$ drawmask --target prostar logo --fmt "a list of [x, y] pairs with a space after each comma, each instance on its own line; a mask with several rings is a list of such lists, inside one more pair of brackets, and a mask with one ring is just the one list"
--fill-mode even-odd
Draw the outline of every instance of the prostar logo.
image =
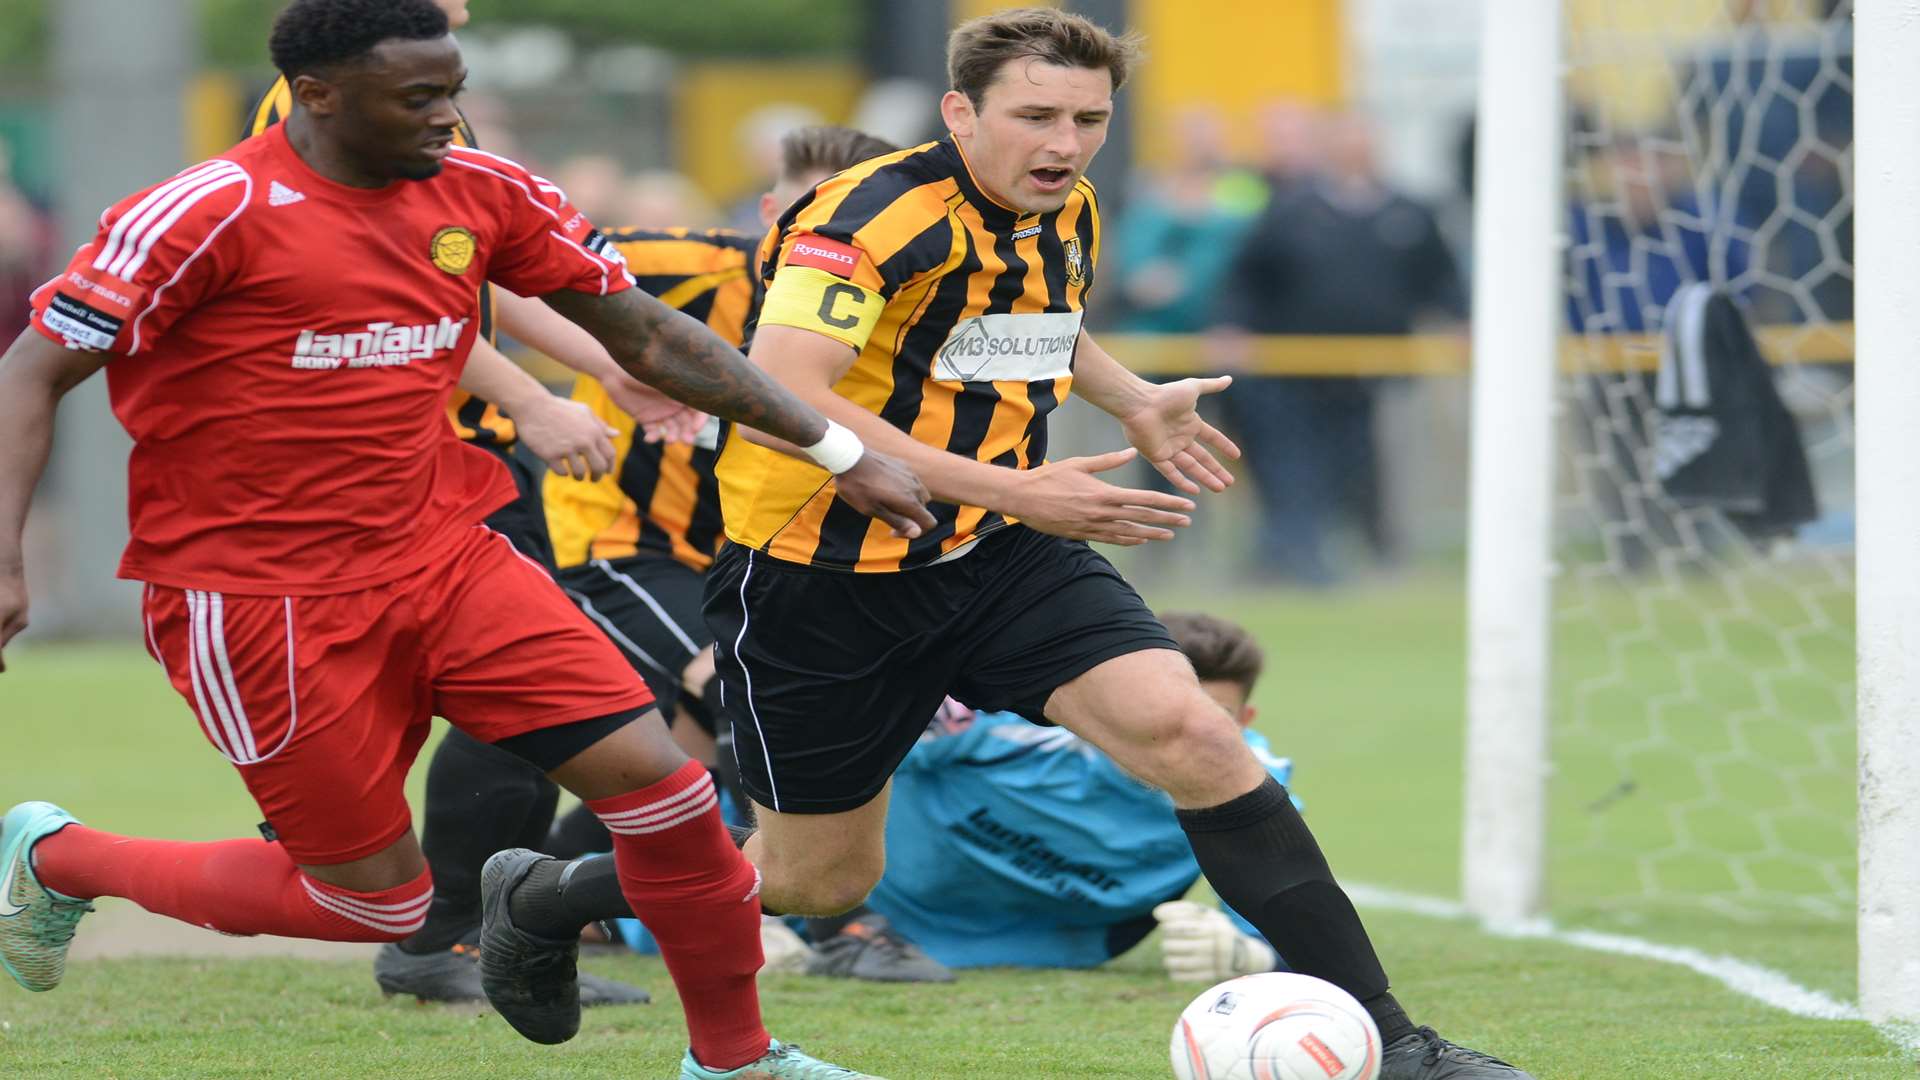
[[367, 323], [364, 330], [340, 333], [325, 333], [303, 329], [299, 334], [290, 361], [293, 368], [321, 370], [397, 366], [432, 358], [438, 351], [455, 348], [463, 335], [470, 320], [456, 320], [443, 316], [435, 323], [403, 325], [383, 321]]

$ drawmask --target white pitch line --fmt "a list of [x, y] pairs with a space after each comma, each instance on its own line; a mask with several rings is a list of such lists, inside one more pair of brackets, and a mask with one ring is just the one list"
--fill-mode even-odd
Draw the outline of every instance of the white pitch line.
[[[1602, 953], [1640, 958], [1683, 967], [1714, 980], [1738, 994], [1798, 1016], [1814, 1019], [1856, 1021], [1865, 1019], [1857, 1005], [1801, 985], [1784, 973], [1739, 959], [1682, 946], [1667, 945], [1633, 937], [1596, 931], [1560, 929], [1544, 918], [1510, 926], [1484, 925], [1485, 930], [1498, 936], [1545, 940]], [[1348, 884], [1345, 889], [1356, 905], [1455, 920], [1472, 920], [1472, 915], [1461, 903], [1446, 898], [1410, 893], [1364, 884]], [[1920, 1027], [1897, 1024], [1877, 1024], [1877, 1031], [1911, 1055], [1920, 1054]]]

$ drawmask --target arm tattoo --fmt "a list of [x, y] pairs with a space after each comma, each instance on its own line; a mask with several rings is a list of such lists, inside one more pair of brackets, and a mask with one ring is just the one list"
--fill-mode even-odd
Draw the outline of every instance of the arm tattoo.
[[696, 320], [665, 305], [637, 288], [602, 297], [564, 290], [542, 298], [556, 311], [594, 335], [628, 374], [696, 409], [806, 447], [819, 441], [826, 432], [826, 418], [751, 363], [739, 351]]

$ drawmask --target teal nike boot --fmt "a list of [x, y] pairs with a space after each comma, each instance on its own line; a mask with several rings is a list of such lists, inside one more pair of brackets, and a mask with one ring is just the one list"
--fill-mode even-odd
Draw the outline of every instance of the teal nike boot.
[[94, 909], [90, 902], [60, 895], [40, 883], [29, 855], [34, 844], [77, 820], [59, 807], [45, 802], [24, 802], [9, 809], [0, 825], [0, 966], [28, 991], [48, 991], [58, 985], [64, 975], [67, 952], [80, 917]]
[[731, 1070], [719, 1071], [710, 1070], [700, 1065], [689, 1051], [683, 1059], [680, 1080], [883, 1080], [868, 1074], [860, 1073], [818, 1060], [800, 1051], [799, 1047], [774, 1040], [770, 1043], [768, 1053], [759, 1060]]

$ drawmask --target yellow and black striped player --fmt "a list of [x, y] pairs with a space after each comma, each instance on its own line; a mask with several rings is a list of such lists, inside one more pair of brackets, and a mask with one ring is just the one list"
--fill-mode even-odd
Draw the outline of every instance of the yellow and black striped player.
[[[1043, 136], [1035, 166], [1003, 179], [1005, 146], [977, 161], [979, 142], [960, 134], [865, 162], [823, 182], [784, 213], [764, 246], [760, 270], [766, 289], [751, 358], [876, 449], [909, 462], [933, 493], [936, 526], [909, 540], [839, 500], [831, 475], [745, 429], [728, 438], [717, 467], [728, 539], [707, 579], [707, 611], [745, 790], [777, 821], [789, 814], [863, 815], [947, 693], [977, 707], [1043, 717], [1048, 692], [1103, 661], [1144, 649], [1176, 649], [1144, 603], [1082, 539], [1129, 541], [1164, 538], [1191, 505], [1176, 496], [1111, 487], [1091, 475], [1099, 463], [1046, 461], [1048, 415], [1075, 389], [1100, 405], [1148, 387], [1094, 347], [1081, 330], [1102, 241], [1097, 192], [1081, 173], [1087, 129], [1105, 129], [1106, 92], [1066, 91], [1073, 112], [1031, 110], [1045, 122], [1009, 121], [1016, 134]], [[1186, 423], [1199, 392], [1191, 385], [1174, 405]]]

